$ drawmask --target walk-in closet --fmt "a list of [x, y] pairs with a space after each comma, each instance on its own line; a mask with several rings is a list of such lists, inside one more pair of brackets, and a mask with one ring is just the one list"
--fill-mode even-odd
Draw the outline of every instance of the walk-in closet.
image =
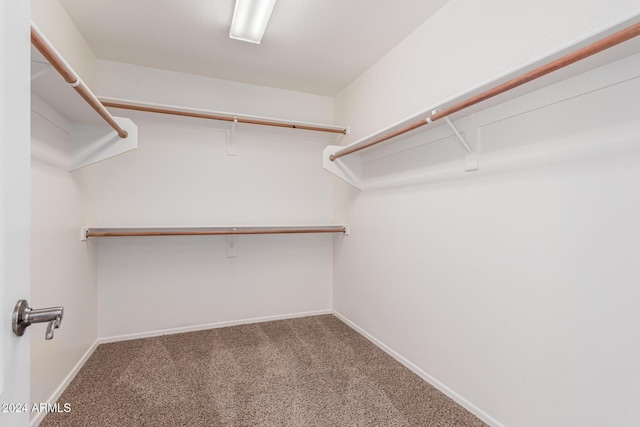
[[218, 0], [3, 0], [0, 4], [0, 231], [1, 304], [0, 426], [410, 426], [640, 426], [640, 5], [637, 0], [404, 0], [400, 1]]

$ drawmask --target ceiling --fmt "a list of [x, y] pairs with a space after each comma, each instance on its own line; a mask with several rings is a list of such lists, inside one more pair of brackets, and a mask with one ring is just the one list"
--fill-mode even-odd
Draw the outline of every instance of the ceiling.
[[261, 44], [257, 45], [230, 39], [228, 33], [235, 1], [229, 0], [59, 0], [98, 58], [181, 72], [210, 76], [229, 80], [331, 96], [335, 95], [382, 57], [449, 0], [278, 0]]

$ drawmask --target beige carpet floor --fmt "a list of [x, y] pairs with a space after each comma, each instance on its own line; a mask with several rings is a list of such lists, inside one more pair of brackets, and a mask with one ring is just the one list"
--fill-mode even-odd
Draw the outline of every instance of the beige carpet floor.
[[40, 426], [110, 426], [386, 426], [482, 426], [482, 422], [400, 364], [334, 316], [327, 315], [238, 326], [100, 345], [59, 399], [59, 404], [71, 404], [71, 413], [49, 413]]

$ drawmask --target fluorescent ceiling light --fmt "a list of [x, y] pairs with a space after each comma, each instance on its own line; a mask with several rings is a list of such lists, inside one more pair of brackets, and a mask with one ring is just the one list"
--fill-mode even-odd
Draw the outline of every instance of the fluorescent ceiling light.
[[258, 44], [260, 43], [276, 2], [276, 0], [236, 0], [232, 22], [229, 33], [229, 37], [231, 38]]

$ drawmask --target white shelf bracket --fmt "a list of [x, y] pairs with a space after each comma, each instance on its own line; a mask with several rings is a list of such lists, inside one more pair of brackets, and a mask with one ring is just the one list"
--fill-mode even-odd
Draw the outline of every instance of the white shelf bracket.
[[129, 151], [136, 149], [138, 145], [137, 127], [129, 118], [116, 117], [112, 117], [128, 134], [127, 138], [122, 139], [118, 135], [110, 126], [103, 124], [74, 123], [72, 129], [70, 140], [69, 159], [69, 171], [77, 170], [81, 168]]
[[477, 125], [476, 116], [475, 114], [471, 114], [470, 122], [466, 130], [465, 134], [467, 137], [467, 142], [472, 151], [466, 153], [465, 158], [465, 171], [474, 171], [479, 170], [479, 158], [480, 150], [481, 132], [481, 128]]
[[[227, 257], [230, 258], [235, 258], [237, 257], [236, 236], [234, 235], [228, 235], [227, 238]], [[236, 231], [235, 227], [233, 230]]]
[[236, 156], [236, 126], [238, 122], [238, 118], [234, 116], [234, 119], [232, 123], [230, 131], [227, 134], [227, 156]]
[[448, 117], [444, 117], [444, 119], [448, 125], [454, 133], [457, 138], [461, 143], [467, 152], [468, 154], [473, 152], [473, 151], [467, 142], [462, 136], [454, 125]]
[[[471, 115], [471, 122], [467, 129], [463, 132], [470, 138], [469, 142], [465, 139], [448, 117], [444, 117], [445, 121], [462, 145], [466, 152], [465, 157], [465, 163], [464, 165], [465, 171], [474, 171], [479, 169], [479, 158], [478, 151], [479, 129], [476, 124], [474, 114]], [[432, 115], [440, 111], [441, 110], [433, 110]], [[427, 118], [427, 122], [431, 123], [430, 118]]]
[[344, 147], [332, 145], [325, 146], [323, 153], [323, 165], [324, 169], [342, 179], [356, 188], [362, 191], [362, 185], [361, 181], [362, 177], [362, 168], [360, 158], [358, 155], [346, 156], [331, 161], [330, 156]]
[[32, 60], [31, 61], [31, 81], [33, 81], [40, 77], [53, 68], [52, 67], [48, 62], [43, 62]]

